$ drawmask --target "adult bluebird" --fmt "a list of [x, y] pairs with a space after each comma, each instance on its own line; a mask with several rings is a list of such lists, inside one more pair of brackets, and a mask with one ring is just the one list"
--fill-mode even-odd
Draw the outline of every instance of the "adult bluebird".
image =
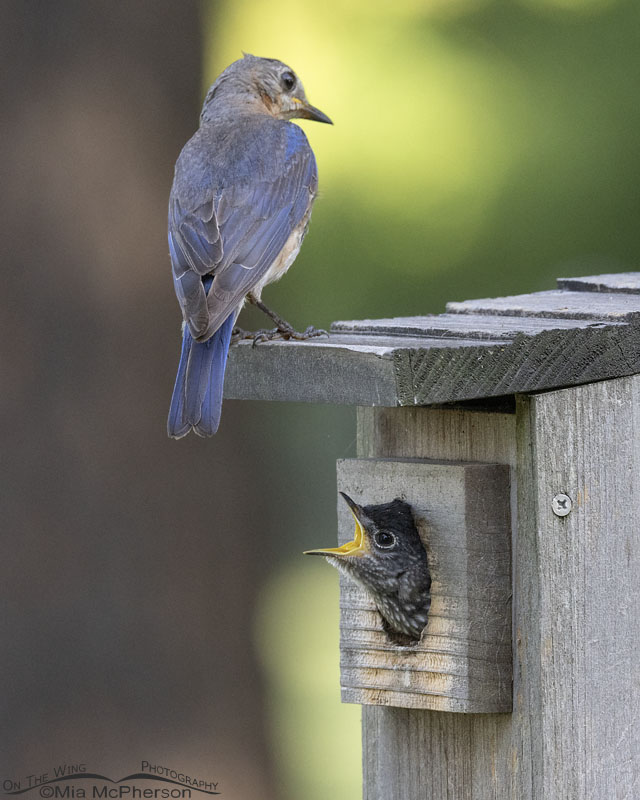
[[[308, 103], [301, 82], [289, 67], [277, 60], [246, 55], [226, 68], [208, 91], [202, 110], [199, 129], [184, 147], [177, 161], [169, 202], [168, 237], [175, 290], [184, 317], [182, 351], [168, 419], [168, 435], [178, 439], [193, 430], [203, 438], [217, 432], [221, 411], [225, 367], [231, 338], [254, 338], [254, 342], [272, 338], [307, 338], [323, 332], [310, 327], [301, 334], [263, 304], [260, 296], [264, 287], [282, 276], [294, 261], [307, 230], [318, 183], [316, 160], [302, 129], [288, 120], [302, 118], [331, 123], [326, 115]], [[275, 330], [248, 334], [233, 326], [246, 299], [262, 310], [275, 322]]]

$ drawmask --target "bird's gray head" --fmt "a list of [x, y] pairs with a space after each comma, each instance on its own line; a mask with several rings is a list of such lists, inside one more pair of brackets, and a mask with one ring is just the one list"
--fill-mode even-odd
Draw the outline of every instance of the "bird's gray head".
[[362, 585], [372, 597], [386, 624], [386, 628], [415, 640], [419, 639], [426, 624], [430, 601], [430, 588], [431, 582], [426, 553], [415, 524], [411, 507], [400, 498], [381, 505], [360, 506], [342, 491], [342, 496], [350, 508], [356, 523], [354, 540], [339, 547], [311, 550], [306, 553], [325, 556], [328, 562]]
[[330, 118], [308, 102], [301, 82], [290, 67], [278, 60], [256, 57], [245, 53], [243, 58], [234, 62], [223, 71], [211, 87], [206, 97], [201, 114], [201, 122], [212, 122], [230, 110], [242, 109], [256, 113], [263, 113], [285, 120], [296, 118], [303, 118], [332, 124]]

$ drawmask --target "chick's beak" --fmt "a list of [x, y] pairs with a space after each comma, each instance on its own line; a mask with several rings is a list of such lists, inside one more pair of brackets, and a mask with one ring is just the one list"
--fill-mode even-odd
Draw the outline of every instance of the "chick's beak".
[[312, 554], [338, 556], [358, 556], [362, 555], [368, 551], [366, 539], [363, 525], [360, 519], [361, 509], [349, 496], [342, 492], [339, 492], [348, 504], [356, 523], [354, 539], [337, 548], [324, 548], [305, 551], [304, 554]]
[[317, 108], [311, 105], [305, 100], [304, 101], [297, 98], [293, 98], [293, 102], [295, 103], [295, 116], [297, 117], [329, 124], [333, 124], [332, 120], [323, 112]]

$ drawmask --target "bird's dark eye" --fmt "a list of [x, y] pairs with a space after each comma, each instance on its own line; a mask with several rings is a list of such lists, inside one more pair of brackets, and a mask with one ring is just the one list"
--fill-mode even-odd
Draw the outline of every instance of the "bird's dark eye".
[[292, 72], [288, 71], [283, 73], [281, 80], [282, 85], [285, 91], [289, 91], [295, 86], [296, 82], [295, 76]]
[[388, 532], [382, 531], [374, 534], [374, 541], [375, 545], [381, 549], [389, 549], [393, 548], [396, 544], [396, 536]]

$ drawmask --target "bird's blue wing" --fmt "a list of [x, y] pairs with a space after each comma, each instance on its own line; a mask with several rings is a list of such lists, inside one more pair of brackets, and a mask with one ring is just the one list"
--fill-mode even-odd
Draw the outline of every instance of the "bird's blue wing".
[[[306, 220], [317, 189], [317, 171], [315, 159], [303, 131], [293, 123], [282, 123], [273, 129], [271, 141], [260, 141], [259, 137], [252, 139], [235, 175], [231, 169], [222, 170], [219, 179], [214, 173], [209, 188], [209, 196], [195, 204], [189, 202], [188, 178], [174, 181], [169, 210], [169, 244], [175, 288], [185, 319], [194, 338], [200, 341], [208, 339], [260, 280], [282, 250], [290, 236]], [[203, 282], [204, 275], [214, 275], [214, 280], [207, 294]], [[268, 150], [268, 157], [261, 157], [259, 152], [251, 153], [251, 146]]]

